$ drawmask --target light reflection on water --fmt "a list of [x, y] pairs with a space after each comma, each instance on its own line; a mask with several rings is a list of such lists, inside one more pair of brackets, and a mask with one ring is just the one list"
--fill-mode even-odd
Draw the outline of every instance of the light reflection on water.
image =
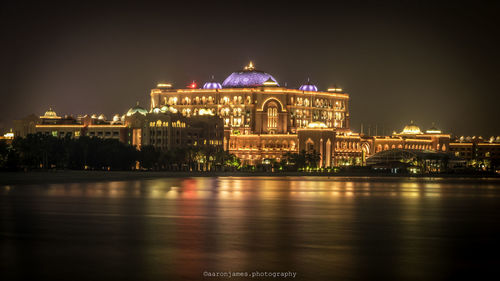
[[[396, 182], [387, 181], [377, 182], [369, 182], [363, 181], [359, 182], [325, 179], [300, 180], [300, 178], [265, 178], [261, 179], [249, 178], [229, 178], [160, 179], [124, 182], [119, 181], [94, 183], [50, 184], [29, 192], [41, 195], [49, 196], [82, 197], [108, 197], [112, 198], [127, 197], [166, 198], [171, 199], [188, 198], [196, 198], [201, 199], [217, 197], [219, 199], [242, 199], [246, 196], [265, 198], [273, 198], [285, 194], [299, 198], [312, 198], [317, 197], [323, 199], [328, 196], [336, 197], [371, 196], [425, 197], [438, 197], [449, 191], [445, 188], [453, 188], [448, 195], [453, 196], [466, 196], [470, 193], [478, 193], [482, 196], [497, 196], [498, 182], [474, 183], [448, 183], [412, 181]], [[11, 190], [11, 186], [3, 186], [1, 192], [6, 195]]]
[[25, 277], [28, 271], [46, 279], [61, 280], [115, 279], [128, 280], [148, 279], [201, 280], [203, 271], [296, 271], [303, 280], [338, 279], [415, 279], [430, 280], [488, 272], [491, 264], [497, 262], [500, 214], [498, 210], [500, 183], [494, 180], [399, 179], [370, 178], [272, 177], [252, 178], [223, 177], [219, 178], [170, 178], [135, 181], [57, 184], [33, 186], [0, 186], [1, 272], [15, 279]]

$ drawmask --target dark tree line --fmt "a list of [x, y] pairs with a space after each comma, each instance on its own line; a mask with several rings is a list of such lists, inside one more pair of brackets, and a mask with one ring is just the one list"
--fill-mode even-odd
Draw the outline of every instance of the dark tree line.
[[10, 145], [5, 142], [0, 142], [0, 169], [5, 170], [61, 169], [68, 169], [81, 170], [85, 169], [94, 170], [130, 170], [138, 168], [152, 170], [188, 171], [233, 170], [238, 169], [240, 165], [239, 159], [232, 155], [213, 146], [183, 147], [166, 151], [157, 150], [152, 146], [144, 146], [138, 151], [134, 146], [123, 143], [115, 139], [92, 138], [84, 136], [76, 139], [70, 138], [61, 138], [40, 134], [31, 134], [24, 138], [16, 137]]
[[283, 156], [285, 160], [283, 164], [285, 169], [291, 171], [298, 171], [310, 168], [311, 169], [318, 168], [318, 164], [320, 160], [320, 154], [314, 151], [310, 152], [303, 150], [298, 153], [287, 153]]
[[109, 139], [82, 137], [77, 139], [67, 138], [61, 138], [40, 134], [31, 134], [24, 138], [16, 137], [10, 146], [4, 144], [0, 146], [6, 147], [7, 153], [1, 156], [6, 156], [2, 168], [11, 170], [24, 169], [28, 170], [37, 169], [49, 169], [53, 168], [62, 169], [74, 169], [78, 170], [82, 169], [103, 170], [129, 170], [135, 167], [138, 153], [135, 147], [122, 143], [114, 139]]
[[154, 146], [142, 146], [140, 153], [139, 160], [143, 168], [152, 170], [187, 171], [237, 170], [240, 166], [240, 160], [232, 154], [212, 146], [183, 147], [166, 151], [157, 150]]

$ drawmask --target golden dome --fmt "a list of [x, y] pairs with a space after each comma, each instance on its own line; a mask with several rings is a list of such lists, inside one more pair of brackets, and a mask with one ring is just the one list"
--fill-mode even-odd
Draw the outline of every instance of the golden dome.
[[55, 119], [59, 119], [62, 117], [57, 116], [56, 112], [50, 108], [49, 109], [49, 110], [45, 112], [44, 116], [39, 117], [42, 118]]
[[413, 120], [409, 123], [411, 124], [406, 125], [401, 133], [402, 134], [422, 134], [422, 133], [419, 127], [415, 124], [414, 124]]

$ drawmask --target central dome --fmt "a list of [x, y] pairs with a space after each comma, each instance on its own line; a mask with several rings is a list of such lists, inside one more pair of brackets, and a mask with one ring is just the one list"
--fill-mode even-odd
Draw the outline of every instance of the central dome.
[[252, 87], [263, 86], [264, 82], [271, 80], [275, 82], [277, 86], [279, 86], [278, 82], [274, 77], [269, 74], [262, 71], [256, 70], [251, 61], [250, 64], [240, 71], [234, 72], [226, 78], [222, 84], [222, 88], [239, 88]]

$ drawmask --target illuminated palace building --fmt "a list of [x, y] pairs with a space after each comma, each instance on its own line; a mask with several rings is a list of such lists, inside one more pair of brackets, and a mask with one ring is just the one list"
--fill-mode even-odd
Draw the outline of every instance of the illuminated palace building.
[[348, 165], [364, 165], [369, 157], [390, 150], [402, 150], [416, 153], [420, 151], [439, 153], [453, 152], [458, 157], [482, 154], [498, 158], [496, 141], [487, 145], [459, 143], [455, 139], [450, 143], [450, 134], [443, 133], [435, 127], [423, 131], [411, 121], [401, 132], [386, 136], [374, 136], [351, 132], [349, 124], [349, 95], [337, 86], [323, 91], [308, 81], [297, 89], [283, 88], [271, 74], [257, 70], [251, 63], [242, 70], [231, 73], [223, 82], [208, 81], [200, 89], [194, 82], [186, 88], [177, 88], [173, 83], [160, 83], [150, 93], [151, 103], [148, 111], [137, 104], [122, 115], [116, 115], [109, 121], [102, 115], [69, 116], [59, 117], [51, 109], [42, 116], [31, 115], [22, 120], [15, 121], [15, 136], [25, 136], [30, 133], [39, 133], [61, 137], [65, 136], [76, 137], [83, 136], [113, 138], [136, 146], [151, 145], [163, 151], [183, 146], [215, 146], [219, 150], [223, 149], [237, 156], [244, 165], [255, 165], [281, 161], [287, 153], [312, 152], [319, 154], [319, 168]]
[[297, 153], [303, 150], [310, 152], [314, 151], [320, 155], [320, 168], [341, 165], [360, 165], [365, 162], [365, 158], [377, 152], [396, 148], [414, 150], [432, 150], [447, 151], [450, 135], [442, 133], [436, 129], [424, 133], [412, 123], [400, 133], [382, 137], [360, 135], [351, 131], [349, 125], [349, 95], [341, 89], [336, 87], [321, 91], [309, 81], [297, 89], [282, 87], [272, 75], [256, 69], [251, 62], [245, 69], [231, 73], [221, 84], [215, 81], [206, 82], [201, 89], [193, 84], [184, 89], [176, 89], [172, 83], [158, 84], [156, 88], [151, 90], [151, 111], [163, 108], [174, 108], [186, 117], [204, 115], [215, 115], [223, 118], [224, 130], [224, 149], [240, 158], [244, 164], [254, 165], [273, 159], [279, 162], [287, 152]]
[[251, 63], [242, 70], [232, 73], [224, 80], [222, 84], [212, 81], [205, 83], [202, 88], [197, 88], [194, 84], [185, 89], [175, 89], [172, 84], [158, 84], [157, 88], [151, 90], [151, 110], [164, 107], [174, 108], [187, 117], [201, 115], [216, 115], [223, 119], [225, 137], [224, 142], [224, 148], [241, 159], [243, 163], [253, 165], [261, 162], [266, 159], [280, 161], [285, 153], [289, 152], [296, 153], [300, 150], [314, 150], [321, 154], [323, 166], [331, 166], [333, 162], [335, 134], [350, 134], [349, 125], [349, 95], [337, 88], [321, 91], [314, 85], [308, 82], [297, 89], [290, 89], [280, 86], [278, 82], [271, 74], [257, 70]]

